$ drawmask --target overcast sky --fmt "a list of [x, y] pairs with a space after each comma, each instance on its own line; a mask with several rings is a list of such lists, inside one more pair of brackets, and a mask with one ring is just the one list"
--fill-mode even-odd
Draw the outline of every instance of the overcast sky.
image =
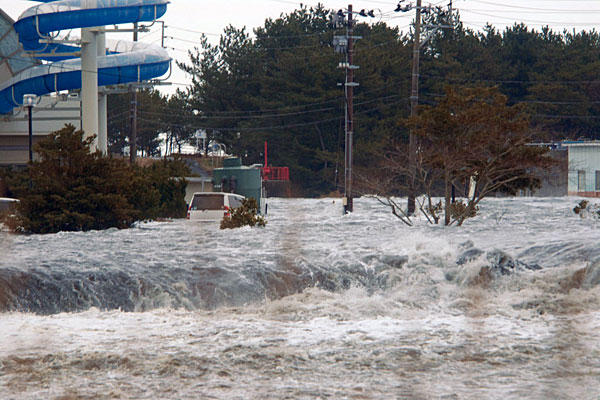
[[[282, 13], [287, 13], [299, 7], [300, 3], [308, 5], [317, 5], [320, 1], [249, 0], [172, 0], [163, 19], [166, 26], [166, 44], [173, 59], [187, 61], [187, 50], [194, 47], [201, 33], [207, 34], [209, 38], [217, 40], [224, 27], [230, 24], [235, 26], [252, 28], [263, 25], [266, 18], [276, 18]], [[556, 31], [568, 30], [597, 29], [600, 25], [600, 0], [453, 0], [453, 8], [459, 10], [464, 25], [480, 31], [488, 22], [500, 29], [521, 21], [530, 27], [538, 29], [547, 25]], [[403, 13], [393, 13], [398, 1], [371, 0], [351, 1], [321, 1], [328, 8], [336, 9], [344, 8], [352, 2], [354, 10], [371, 9], [375, 10], [376, 20], [384, 21], [390, 25], [399, 26], [402, 30], [407, 31], [415, 12]], [[34, 2], [19, 0], [0, 0], [0, 8], [10, 16], [16, 20], [23, 11], [36, 4]], [[150, 32], [140, 34], [140, 40], [160, 44], [160, 28], [157, 23]], [[174, 71], [171, 80], [173, 84], [171, 92], [177, 87], [183, 88], [189, 80], [182, 71]], [[449, 0], [434, 0], [430, 2], [423, 0], [421, 4], [448, 7]], [[108, 38], [121, 39], [124, 37], [112, 35]], [[401, 4], [411, 3], [407, 0]]]

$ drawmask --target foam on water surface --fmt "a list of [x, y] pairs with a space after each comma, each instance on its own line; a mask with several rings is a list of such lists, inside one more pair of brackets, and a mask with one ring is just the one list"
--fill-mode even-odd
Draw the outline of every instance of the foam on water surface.
[[571, 211], [577, 199], [490, 199], [481, 205], [481, 215], [460, 227], [431, 226], [420, 220], [413, 228], [403, 226], [373, 200], [356, 200], [354, 214], [342, 216], [339, 200], [272, 200], [267, 228], [220, 231], [217, 226], [180, 221], [141, 224], [130, 230], [21, 236], [1, 234], [0, 294], [0, 399], [122, 398], [217, 398], [222, 399], [339, 398], [360, 399], [417, 398], [595, 399], [600, 391], [600, 304], [597, 221], [577, 217]]

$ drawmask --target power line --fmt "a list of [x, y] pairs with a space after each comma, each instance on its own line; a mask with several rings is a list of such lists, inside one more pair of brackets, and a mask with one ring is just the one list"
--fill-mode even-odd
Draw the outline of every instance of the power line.
[[[471, 79], [463, 78], [451, 78], [425, 74], [420, 74], [420, 76], [435, 79], [440, 78], [450, 82], [465, 82], [480, 83], [503, 84], [525, 85], [548, 84], [573, 85], [579, 85], [584, 84], [588, 85], [593, 84], [600, 84], [600, 80], [516, 80]], [[311, 103], [294, 107], [285, 107], [288, 108], [297, 108], [308, 107], [314, 105], [324, 104], [338, 101], [338, 99], [332, 99], [324, 102]], [[31, 60], [30, 58], [14, 56], [12, 57], [6, 57], [10, 59], [29, 61]], [[361, 95], [376, 91], [384, 90], [390, 86], [382, 86], [384, 87], [374, 89], [368, 92], [362, 92]], [[193, 84], [176, 82], [172, 84], [185, 86]], [[74, 71], [80, 69], [72, 67], [74, 68], [66, 68], [67, 72], [70, 70]], [[532, 102], [548, 102], [545, 100], [531, 100]], [[249, 111], [259, 113], [257, 112], [275, 111], [273, 110], [262, 110], [258, 111]], [[101, 73], [106, 75], [119, 76], [116, 74], [111, 74]], [[405, 57], [397, 61], [406, 61]], [[562, 102], [562, 104], [572, 103], [570, 102]], [[224, 111], [223, 113], [237, 113]], [[238, 113], [248, 113], [245, 111], [241, 111]], [[46, 65], [46, 64], [37, 66], [40, 67]]]
[[[522, 6], [515, 5], [503, 3], [496, 3], [488, 1], [482, 0], [471, 0], [472, 2], [495, 6], [505, 8], [511, 9], [528, 10], [542, 11], [544, 12], [553, 11], [565, 13], [581, 13], [596, 12], [600, 12], [600, 10], [588, 10], [582, 11], [578, 10], [574, 10], [570, 7], [566, 9], [557, 9], [541, 8]], [[560, 0], [560, 2], [564, 4], [566, 1]], [[550, 2], [552, 0], [546, 0], [546, 2]], [[590, 0], [596, 3], [598, 2], [594, 0]]]
[[[169, 124], [169, 126], [186, 128], [216, 130], [219, 131], [251, 131], [272, 130], [276, 130], [290, 128], [294, 128], [314, 125], [318, 125], [334, 121], [340, 121], [345, 117], [339, 116], [336, 117], [313, 121], [290, 124], [277, 125], [253, 127], [215, 127], [192, 124]], [[367, 114], [375, 111], [379, 111], [381, 108], [391, 106], [403, 101], [409, 100], [405, 98], [391, 103], [387, 103], [375, 108], [356, 112], [356, 114], [361, 115]], [[141, 119], [146, 122], [157, 124], [163, 123], [162, 121], [154, 119]]]
[[[319, 109], [302, 111], [290, 113], [271, 114], [253, 115], [224, 116], [213, 116], [200, 114], [196, 115], [189, 116], [189, 118], [207, 119], [224, 120], [228, 120], [235, 119], [239, 120], [250, 119], [262, 119], [277, 118], [309, 114], [314, 113], [318, 113], [326, 111], [337, 110], [337, 107], [328, 107]], [[147, 112], [148, 114], [161, 115], [169, 115], [168, 113], [152, 112]]]
[[[546, 26], [549, 25], [563, 25], [565, 21], [555, 21], [539, 20], [519, 19], [519, 21], [528, 23], [533, 24]], [[509, 17], [500, 16], [496, 14], [491, 14], [486, 12], [468, 11], [473, 14], [490, 17], [497, 19], [513, 22], [516, 22], [516, 20]], [[572, 22], [568, 25], [575, 26], [583, 26], [594, 25], [589, 23], [584, 23]]]
[[[260, 34], [262, 35], [254, 35], [248, 34], [248, 38], [256, 40], [257, 39], [263, 40], [266, 39], [272, 39], [277, 40], [281, 39], [298, 38], [312, 37], [326, 35], [331, 33], [328, 31], [321, 32], [311, 33], [292, 35], [284, 35], [278, 36]], [[226, 33], [211, 33], [180, 27], [172, 25], [168, 25], [164, 28], [170, 28], [181, 31], [209, 36], [222, 36]]]
[[[252, 50], [286, 50], [293, 49], [310, 48], [315, 49], [313, 48], [329, 47], [323, 44], [305, 45], [299, 45], [283, 47], [263, 47], [258, 45], [260, 44], [255, 41], [252, 45], [257, 46]], [[188, 43], [199, 44], [195, 41], [179, 38], [171, 36], [166, 36], [167, 39], [172, 39]]]
[[[288, 117], [330, 111], [339, 110], [339, 107], [327, 107], [323, 108], [303, 111], [292, 113], [266, 114], [260, 115], [229, 115], [223, 116], [219, 115], [215, 116], [201, 114], [195, 115], [181, 115], [177, 118], [184, 118], [196, 120], [250, 120], [275, 118]], [[375, 98], [360, 102], [355, 103], [356, 106], [360, 106], [374, 103], [375, 102], [384, 101], [400, 97], [400, 95], [389, 95]], [[146, 111], [142, 110], [141, 113], [156, 116], [166, 116], [164, 117], [172, 116], [172, 113], [166, 112]]]
[[595, 116], [571, 115], [567, 115], [545, 114], [532, 114], [533, 117], [535, 117], [553, 119], [594, 119], [592, 120], [600, 119], [600, 116]]
[[421, 74], [421, 76], [426, 77], [433, 79], [445, 79], [446, 81], [457, 82], [487, 83], [506, 84], [532, 84], [530, 85], [539, 84], [562, 84], [566, 85], [575, 84], [600, 84], [600, 80], [503, 80], [481, 79], [455, 78], [449, 78], [435, 75]]

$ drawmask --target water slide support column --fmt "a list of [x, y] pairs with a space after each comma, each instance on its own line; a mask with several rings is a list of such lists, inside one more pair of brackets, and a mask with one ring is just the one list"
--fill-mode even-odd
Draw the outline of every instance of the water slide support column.
[[[82, 100], [82, 128], [84, 132], [84, 137], [86, 138], [99, 133], [98, 126], [98, 112], [99, 108], [98, 99], [98, 69], [97, 65], [98, 43], [97, 37], [98, 35], [97, 28], [81, 28], [82, 48], [81, 47], [82, 84], [81, 94]], [[98, 148], [98, 138], [93, 144], [91, 150], [94, 151]]]
[[[107, 120], [107, 94], [104, 92], [98, 94], [98, 148], [103, 154], [107, 155], [108, 153]], [[97, 39], [97, 56], [106, 56], [106, 33], [102, 30], [98, 32]]]

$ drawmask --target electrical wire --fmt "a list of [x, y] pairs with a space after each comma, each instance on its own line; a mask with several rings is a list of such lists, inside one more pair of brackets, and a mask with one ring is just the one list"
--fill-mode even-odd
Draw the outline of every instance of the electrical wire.
[[[550, 11], [555, 12], [553, 11], [564, 13], [587, 13], [591, 11], [594, 12], [600, 12], [600, 10], [589, 10], [582, 11], [578, 10], [574, 10], [570, 7], [566, 9], [556, 9], [542, 8], [523, 6], [509, 4], [503, 3], [496, 3], [488, 1], [482, 0], [470, 0], [471, 2], [494, 6], [511, 9], [525, 10], [529, 10], [546, 13]], [[564, 0], [559, 0], [563, 5], [565, 2]], [[597, 0], [589, 0], [592, 2], [597, 3]], [[546, 2], [550, 2], [552, 0], [545, 0]]]
[[[257, 131], [274, 130], [294, 128], [316, 125], [320, 125], [329, 122], [343, 120], [343, 116], [336, 117], [313, 121], [300, 123], [277, 125], [254, 127], [217, 127], [203, 126], [192, 124], [169, 124], [169, 126], [176, 127], [199, 129], [205, 129], [223, 131]], [[395, 105], [401, 101], [408, 101], [408, 98], [404, 98], [399, 101], [387, 104], [367, 110], [361, 111], [356, 111], [354, 115], [361, 115], [380, 110], [383, 107]], [[154, 119], [146, 119], [142, 118], [141, 120], [146, 122], [155, 124], [157, 123], [161, 123], [162, 121]]]
[[[502, 81], [498, 80], [478, 80], [478, 82], [514, 84], [537, 84], [541, 83], [564, 84], [579, 84], [583, 83], [587, 84], [594, 83], [599, 83], [600, 81], [593, 80], [587, 81], [528, 81], [506, 80]], [[296, 113], [291, 113], [275, 115], [272, 116], [268, 115], [259, 116], [259, 118], [272, 118], [292, 115], [296, 115], [315, 112], [320, 110], [312, 110], [310, 111], [304, 111]], [[553, 102], [538, 100], [539, 101], [532, 100], [527, 102], [542, 104], [578, 104], [580, 103], [568, 102]], [[396, 41], [389, 41], [367, 47], [364, 49], [384, 46], [384, 45]], [[546, 117], [559, 118], [562, 116], [552, 116], [544, 115]], [[581, 103], [594, 104], [597, 102], [583, 102]], [[175, 83], [178, 85], [188, 85], [183, 83]], [[9, 58], [17, 59], [18, 57], [14, 56]], [[23, 60], [31, 60], [28, 58], [23, 58]], [[583, 116], [570, 116], [580, 118]], [[316, 35], [321, 35], [324, 33], [313, 34]], [[402, 59], [399, 61], [406, 61], [406, 59]], [[337, 100], [331, 100], [328, 102], [335, 101], [339, 101]], [[307, 46], [307, 48], [314, 47], [312, 46]], [[256, 111], [260, 113], [265, 111]], [[280, 48], [272, 48], [276, 50]], [[300, 107], [307, 107], [305, 105]], [[72, 69], [76, 71], [76, 68]], [[372, 101], [378, 101], [377, 99]], [[566, 119], [569, 116], [565, 116]]]
[[[304, 115], [315, 113], [321, 113], [329, 111], [339, 110], [339, 107], [325, 107], [327, 108], [316, 109], [291, 113], [286, 113], [259, 115], [240, 115], [226, 116], [196, 115], [177, 116], [180, 118], [186, 118], [196, 120], [200, 119], [203, 120], [238, 120], [261, 119], [268, 119]], [[380, 101], [383, 101], [400, 97], [402, 95], [389, 95], [362, 101], [355, 102], [355, 106], [359, 107], [360, 106]], [[166, 112], [142, 111], [144, 114], [167, 117], [172, 116], [172, 113]], [[335, 101], [339, 101], [338, 97]]]

